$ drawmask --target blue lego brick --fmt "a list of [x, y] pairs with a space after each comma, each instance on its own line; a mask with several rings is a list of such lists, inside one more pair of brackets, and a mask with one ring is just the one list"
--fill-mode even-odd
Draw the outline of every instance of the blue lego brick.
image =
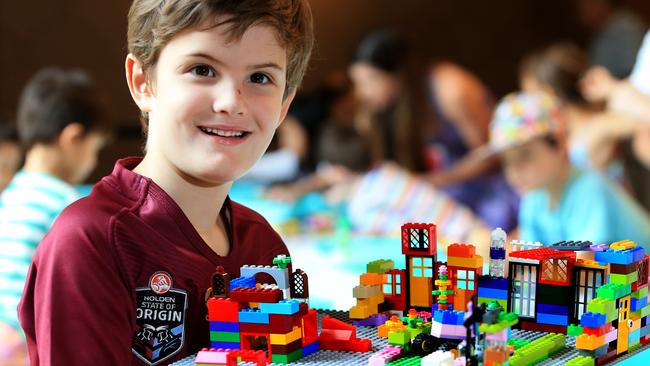
[[270, 314], [291, 315], [297, 313], [299, 310], [299, 302], [295, 300], [282, 300], [277, 303], [260, 303], [259, 307], [262, 312]]
[[606, 318], [605, 314], [601, 314], [589, 312], [585, 312], [581, 317], [580, 325], [593, 328], [598, 328], [606, 323]]
[[550, 248], [558, 250], [584, 251], [589, 251], [591, 246], [593, 243], [589, 241], [561, 241], [550, 245]]
[[482, 288], [489, 289], [493, 289], [498, 290], [498, 289], [507, 291], [509, 287], [508, 279], [501, 277], [495, 277], [487, 275], [482, 275], [484, 276], [479, 276], [478, 281], [478, 286], [479, 290]]
[[318, 342], [317, 341], [303, 347], [302, 350], [302, 356], [305, 357], [318, 351], [319, 350], [318, 346]]
[[538, 312], [537, 317], [537, 323], [542, 324], [556, 325], [563, 326], [567, 326], [568, 324], [568, 316], [566, 315], [547, 314], [541, 313]]
[[628, 340], [629, 344], [638, 343], [639, 343], [641, 335], [641, 333], [640, 329], [633, 331], [628, 334]]
[[447, 310], [435, 310], [433, 318], [437, 322], [442, 324], [455, 325], [462, 325], [464, 320], [463, 319], [465, 314], [464, 312]]
[[569, 312], [568, 310], [568, 306], [557, 305], [549, 304], [538, 304], [537, 312], [540, 313], [558, 315], [563, 315], [568, 316]]
[[642, 299], [631, 298], [631, 306], [630, 310], [632, 311], [636, 311], [640, 310], [648, 304], [648, 298], [646, 297]]
[[506, 253], [505, 248], [490, 248], [490, 259], [496, 259], [494, 260], [501, 259], [505, 259], [506, 255]]
[[240, 349], [240, 343], [236, 342], [218, 342], [212, 341], [211, 344], [211, 348], [218, 349], [229, 349], [233, 350], [236, 349]]
[[650, 325], [646, 325], [640, 329], [640, 336], [643, 337], [649, 334], [650, 334]]
[[236, 288], [254, 288], [256, 285], [256, 281], [254, 277], [238, 277], [230, 280], [230, 290], [232, 290]]
[[269, 314], [265, 312], [255, 309], [251, 309], [248, 308], [240, 310], [238, 316], [239, 322], [245, 323], [264, 324], [269, 324]]
[[220, 322], [210, 321], [210, 331], [221, 332], [231, 332], [236, 333], [240, 331], [240, 327], [239, 322]]
[[487, 298], [503, 300], [507, 300], [508, 298], [508, 291], [506, 290], [497, 289], [485, 288], [480, 288], [479, 286], [478, 293], [478, 297], [483, 298]]
[[595, 261], [603, 263], [624, 264], [623, 265], [632, 263], [639, 260], [643, 259], [644, 253], [643, 248], [637, 247], [632, 249], [626, 250], [609, 250], [595, 253]]

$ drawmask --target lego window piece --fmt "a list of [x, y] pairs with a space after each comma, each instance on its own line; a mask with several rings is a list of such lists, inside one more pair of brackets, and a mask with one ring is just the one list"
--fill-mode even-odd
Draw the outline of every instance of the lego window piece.
[[433, 278], [433, 262], [432, 258], [426, 257], [412, 257], [411, 260], [412, 273], [410, 274], [414, 277], [418, 277]]
[[534, 318], [535, 316], [536, 287], [537, 267], [536, 265], [513, 263], [512, 279], [512, 291], [510, 309], [521, 317], [527, 317]]
[[290, 287], [290, 294], [292, 298], [303, 299], [307, 299], [309, 296], [308, 281], [307, 274], [303, 271], [299, 269], [293, 272], [291, 276]]
[[411, 228], [409, 231], [409, 243], [410, 249], [421, 250], [427, 250], [429, 247], [429, 238], [427, 230], [423, 229], [419, 229]]
[[383, 289], [384, 294], [389, 295], [393, 295], [393, 277], [391, 274], [387, 274], [385, 278], [386, 278], [386, 282], [384, 282], [382, 287]]
[[647, 257], [637, 263], [638, 282], [638, 286], [642, 286], [648, 283], [649, 270], [648, 265], [649, 258]]
[[541, 281], [549, 281], [554, 282], [565, 283], [569, 280], [568, 271], [568, 260], [565, 258], [550, 258], [543, 260], [542, 265]]
[[574, 271], [575, 285], [575, 300], [574, 317], [577, 319], [581, 318], [582, 314], [586, 313], [588, 304], [591, 300], [597, 297], [597, 289], [603, 285], [604, 270], [600, 269], [581, 268]]

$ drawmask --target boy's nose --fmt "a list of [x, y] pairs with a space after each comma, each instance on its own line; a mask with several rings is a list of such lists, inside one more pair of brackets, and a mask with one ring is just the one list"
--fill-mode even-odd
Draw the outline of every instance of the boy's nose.
[[213, 104], [213, 111], [216, 113], [222, 113], [234, 116], [243, 116], [245, 113], [245, 104], [243, 98], [242, 86], [235, 83], [223, 83], [218, 89], [215, 94]]

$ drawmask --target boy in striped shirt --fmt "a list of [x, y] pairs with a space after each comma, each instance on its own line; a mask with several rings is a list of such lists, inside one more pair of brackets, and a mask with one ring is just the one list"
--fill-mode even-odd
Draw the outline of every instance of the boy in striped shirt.
[[25, 364], [26, 352], [17, 316], [17, 307], [22, 294], [26, 277], [33, 254], [38, 244], [46, 234], [57, 216], [65, 207], [80, 197], [73, 185], [81, 183], [95, 168], [98, 152], [103, 142], [99, 102], [93, 91], [92, 83], [86, 74], [80, 71], [68, 71], [52, 68], [39, 71], [28, 83], [22, 94], [18, 112], [18, 130], [21, 141], [27, 149], [24, 166], [14, 177], [0, 197], [0, 359], [15, 364]]

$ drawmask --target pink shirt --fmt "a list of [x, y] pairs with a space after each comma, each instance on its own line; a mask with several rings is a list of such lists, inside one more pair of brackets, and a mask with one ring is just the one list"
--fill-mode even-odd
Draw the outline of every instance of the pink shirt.
[[230, 254], [220, 257], [204, 242], [176, 203], [159, 187], [149, 179], [131, 171], [139, 162], [140, 158], [126, 158], [116, 163], [113, 173], [100, 181], [89, 196], [76, 202], [64, 210], [49, 233], [39, 245], [30, 268], [23, 297], [19, 306], [19, 320], [26, 334], [32, 365], [152, 365], [171, 362], [187, 356], [209, 345], [209, 332], [204, 297], [216, 267], [221, 266], [235, 277], [239, 275], [239, 268], [245, 264], [271, 264], [274, 256], [289, 253], [281, 238], [259, 214], [228, 199], [223, 206], [229, 211]]

